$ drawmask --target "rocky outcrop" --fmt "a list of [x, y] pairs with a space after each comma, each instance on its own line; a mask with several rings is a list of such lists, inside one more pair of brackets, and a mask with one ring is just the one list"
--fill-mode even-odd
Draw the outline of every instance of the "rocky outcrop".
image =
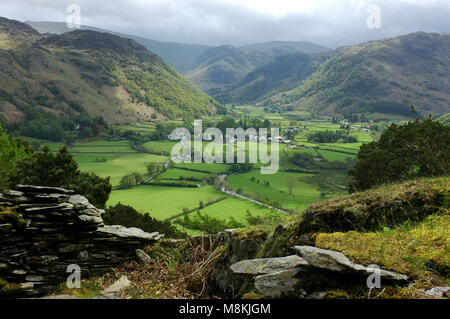
[[[346, 289], [350, 287], [367, 287], [367, 278], [375, 273], [379, 276], [381, 282], [389, 284], [393, 282], [400, 284], [407, 282], [407, 276], [377, 268], [368, 267], [351, 262], [346, 256], [339, 252], [322, 249], [311, 246], [296, 246], [291, 248], [298, 254], [284, 257], [251, 259], [241, 260], [229, 266], [229, 271], [226, 277], [222, 277], [223, 281], [221, 286], [214, 286], [220, 289], [223, 294], [233, 291], [237, 296], [241, 296], [248, 292], [252, 292], [271, 298], [323, 298], [327, 291], [338, 289]], [[225, 259], [230, 262], [231, 256], [226, 256], [221, 265], [223, 269]], [[231, 253], [239, 251], [235, 246], [234, 250], [227, 250]], [[239, 257], [235, 254], [234, 258]]]
[[157, 232], [147, 233], [139, 229], [104, 225], [101, 216], [104, 211], [96, 208], [85, 197], [75, 194], [69, 190], [52, 187], [18, 185], [16, 190], [4, 191], [0, 196], [0, 278], [20, 289], [11, 292], [21, 295], [25, 292], [33, 294], [44, 293], [59, 283], [65, 281], [70, 274], [67, 270], [68, 265], [76, 265], [80, 267], [81, 277], [108, 270], [121, 262], [136, 259], [136, 250], [154, 242], [163, 236]]

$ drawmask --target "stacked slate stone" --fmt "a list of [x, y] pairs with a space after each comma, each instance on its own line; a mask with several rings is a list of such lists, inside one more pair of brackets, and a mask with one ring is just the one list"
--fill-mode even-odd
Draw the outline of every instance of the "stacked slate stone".
[[78, 265], [81, 270], [81, 277], [109, 270], [121, 262], [136, 259], [136, 250], [154, 242], [163, 236], [157, 232], [147, 233], [139, 229], [104, 225], [101, 216], [104, 211], [96, 208], [83, 196], [75, 195], [73, 191], [60, 188], [18, 185], [15, 190], [5, 191], [0, 194], [0, 216], [7, 211], [16, 213], [17, 220], [9, 221], [5, 218], [0, 219], [0, 278], [10, 283], [16, 283], [20, 294], [26, 293], [37, 294], [44, 293], [61, 282], [65, 282], [70, 273], [67, 273], [69, 265]]

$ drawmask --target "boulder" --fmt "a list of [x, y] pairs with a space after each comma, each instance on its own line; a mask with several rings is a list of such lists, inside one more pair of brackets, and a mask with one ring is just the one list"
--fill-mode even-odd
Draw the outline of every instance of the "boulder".
[[[339, 252], [319, 248], [311, 246], [294, 246], [293, 249], [296, 253], [308, 262], [311, 266], [335, 272], [346, 273], [359, 273], [370, 274], [375, 272], [373, 268], [353, 263], [343, 254]], [[389, 280], [402, 281], [407, 281], [408, 276], [385, 270], [381, 269], [379, 271], [381, 278]]]
[[339, 252], [328, 250], [323, 249], [311, 246], [294, 246], [293, 249], [297, 254], [303, 258], [314, 267], [325, 269], [332, 271], [339, 272], [365, 271], [367, 269], [363, 266], [354, 264], [343, 254]]
[[271, 273], [255, 277], [255, 287], [258, 292], [267, 297], [273, 298], [290, 297], [294, 296], [298, 297], [302, 296], [306, 296], [307, 292], [301, 288], [301, 280], [295, 277], [301, 270], [301, 268], [294, 268], [286, 270]]
[[448, 287], [435, 287], [425, 291], [425, 295], [431, 297], [439, 297], [450, 296], [450, 286], [446, 286]]
[[131, 282], [127, 277], [128, 276], [122, 276], [122, 277], [102, 292], [102, 295], [116, 295], [118, 294], [123, 290], [131, 286], [132, 283]]
[[296, 255], [291, 256], [275, 258], [267, 258], [247, 260], [243, 260], [236, 263], [230, 266], [231, 269], [234, 273], [239, 274], [255, 275], [272, 273], [290, 269], [302, 266], [307, 266], [309, 263], [302, 258]]
[[68, 202], [72, 204], [75, 208], [85, 207], [90, 204], [87, 198], [83, 196], [79, 195], [72, 195], [68, 200]]
[[150, 264], [152, 260], [150, 256], [147, 255], [144, 251], [140, 249], [136, 249], [136, 254], [138, 259], [141, 264], [146, 265]]

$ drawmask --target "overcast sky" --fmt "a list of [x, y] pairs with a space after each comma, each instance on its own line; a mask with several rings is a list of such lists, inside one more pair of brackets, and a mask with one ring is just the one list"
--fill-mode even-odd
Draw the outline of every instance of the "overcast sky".
[[0, 16], [23, 21], [66, 21], [69, 14], [65, 11], [70, 4], [78, 4], [81, 9], [81, 24], [144, 37], [157, 40], [216, 45], [228, 44], [239, 45], [275, 40], [309, 41], [334, 48], [338, 46], [357, 43], [419, 31], [434, 32], [450, 32], [450, 0], [304, 0], [130, 0], [126, 1], [106, 0], [0, 0]]

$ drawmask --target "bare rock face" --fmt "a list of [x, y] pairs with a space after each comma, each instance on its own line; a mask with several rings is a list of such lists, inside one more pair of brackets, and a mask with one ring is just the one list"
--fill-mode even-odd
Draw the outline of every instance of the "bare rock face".
[[89, 274], [107, 271], [121, 262], [137, 259], [136, 250], [154, 242], [164, 236], [158, 232], [147, 233], [137, 228], [104, 225], [101, 216], [104, 211], [93, 206], [85, 197], [76, 194], [72, 191], [60, 188], [23, 185], [18, 185], [17, 190], [5, 191], [0, 194], [0, 277], [22, 288], [11, 293], [16, 296], [43, 294], [60, 283], [65, 281], [70, 274], [67, 270], [68, 265], [76, 265], [80, 267], [81, 273], [81, 279]]

